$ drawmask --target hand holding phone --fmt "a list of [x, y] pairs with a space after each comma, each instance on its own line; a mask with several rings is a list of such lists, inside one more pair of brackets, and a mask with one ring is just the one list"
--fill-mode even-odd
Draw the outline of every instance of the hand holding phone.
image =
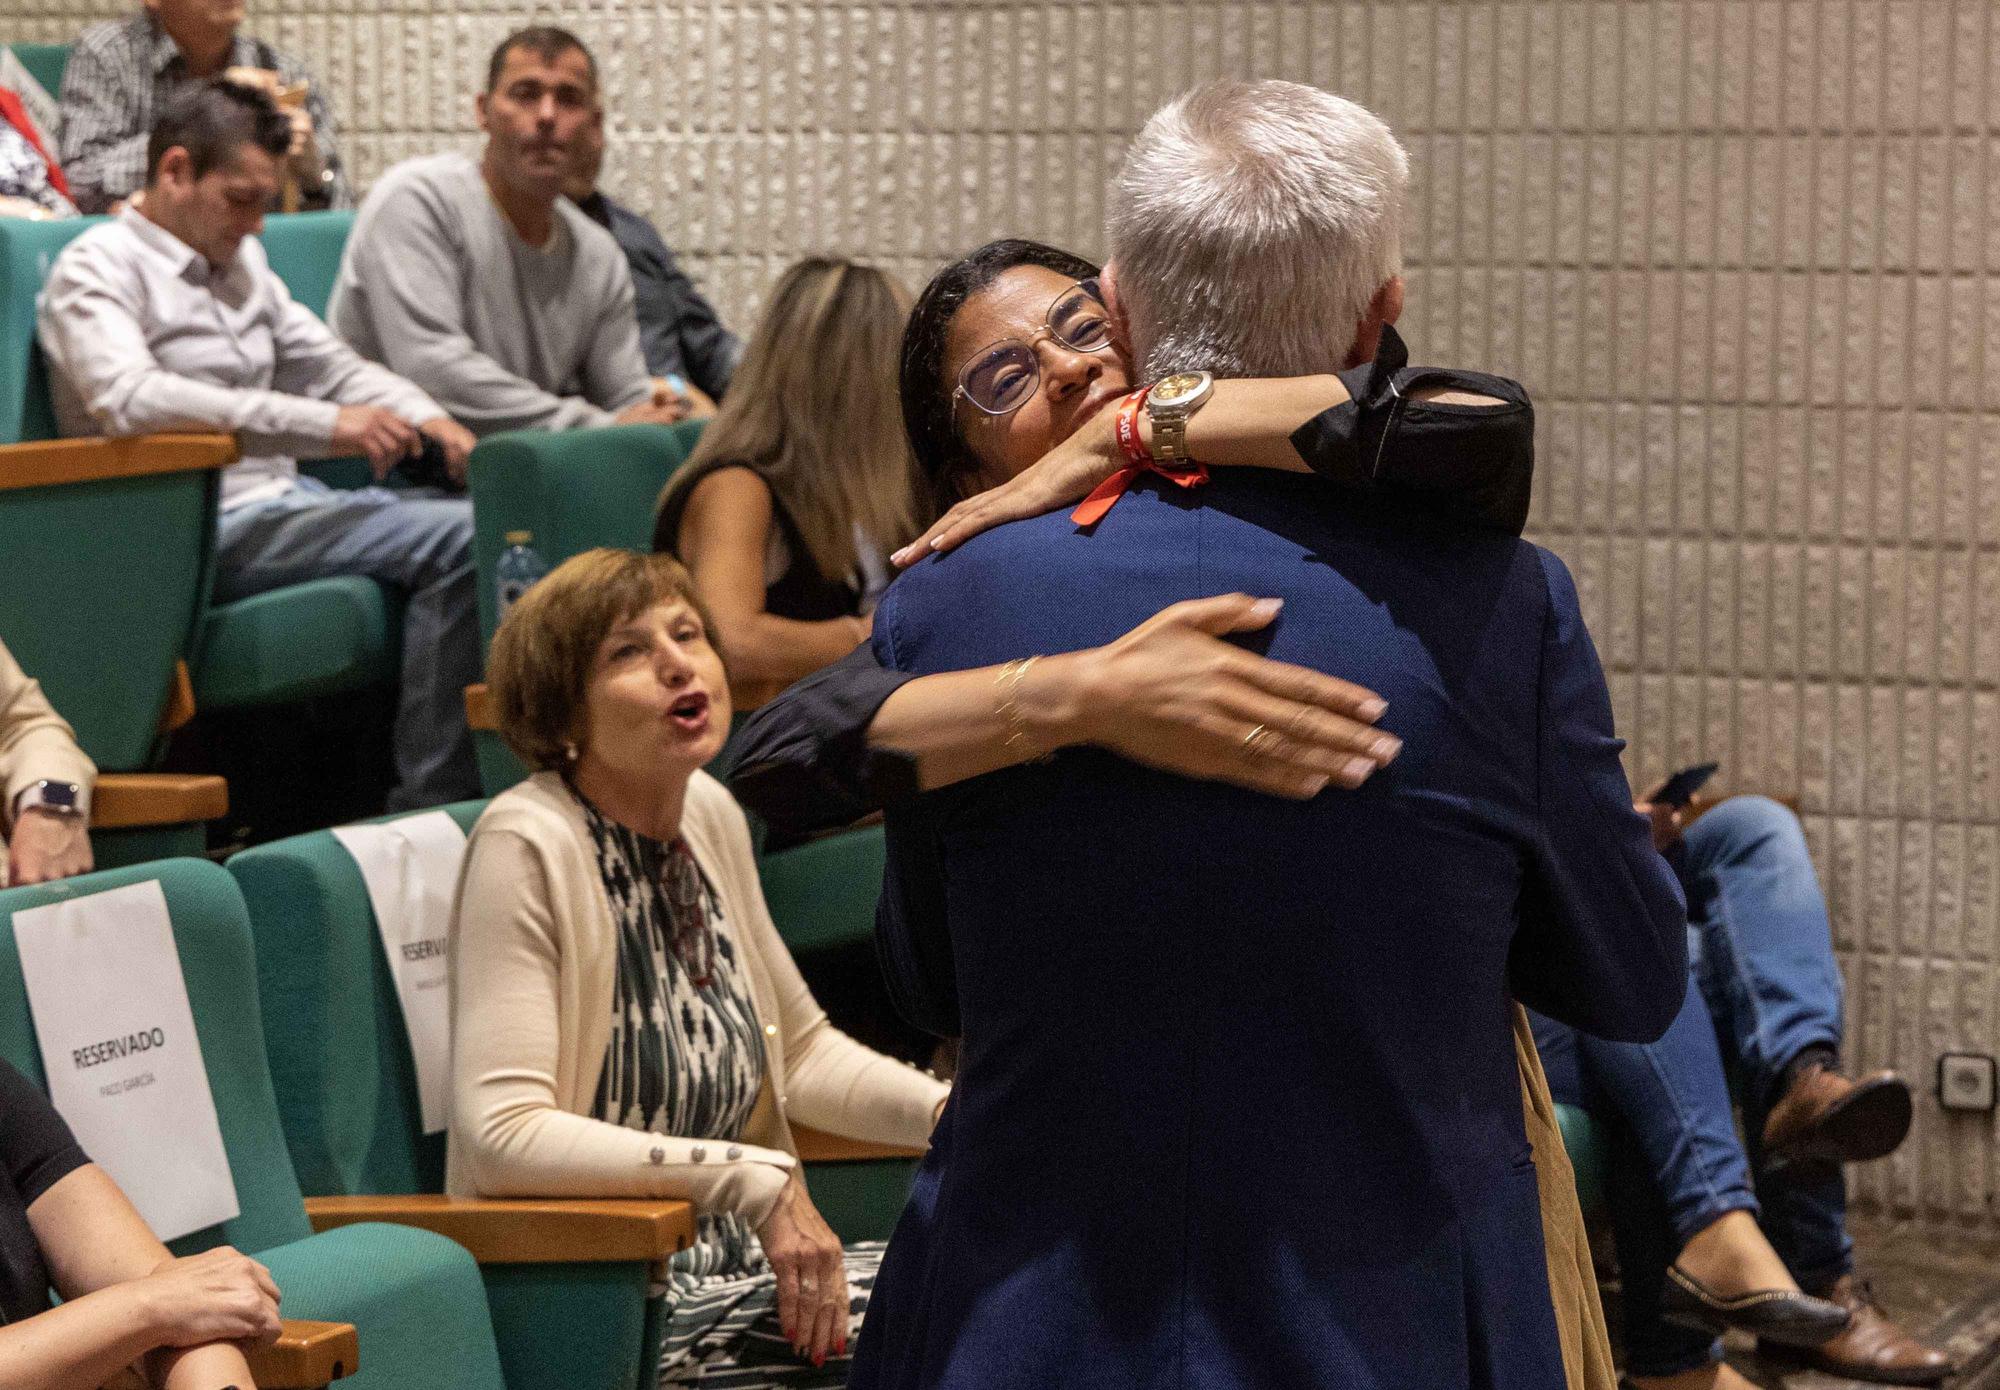
[[1709, 762], [1686, 767], [1674, 773], [1645, 799], [1651, 804], [1681, 809], [1687, 806], [1695, 793], [1708, 782], [1719, 769], [1719, 762]]

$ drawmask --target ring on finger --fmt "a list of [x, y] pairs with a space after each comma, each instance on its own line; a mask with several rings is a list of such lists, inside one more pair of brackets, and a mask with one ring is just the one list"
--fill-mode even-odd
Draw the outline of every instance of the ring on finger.
[[1242, 751], [1245, 758], [1255, 757], [1268, 751], [1269, 746], [1278, 736], [1263, 723], [1259, 723], [1244, 736], [1242, 743]]

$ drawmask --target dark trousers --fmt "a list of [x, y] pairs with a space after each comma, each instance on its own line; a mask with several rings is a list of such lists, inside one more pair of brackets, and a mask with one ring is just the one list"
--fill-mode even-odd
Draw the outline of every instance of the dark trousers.
[[[1622, 1277], [1624, 1339], [1629, 1372], [1658, 1377], [1712, 1363], [1721, 1349], [1708, 1335], [1662, 1321], [1657, 1310], [1666, 1269], [1689, 1238], [1730, 1210], [1750, 1210], [1803, 1288], [1820, 1291], [1852, 1267], [1852, 1243], [1845, 1229], [1845, 1187], [1839, 1170], [1820, 1167], [1768, 1171], [1757, 1143], [1785, 1066], [1807, 1046], [1840, 1042], [1843, 993], [1824, 903], [1799, 824], [1789, 810], [1763, 797], [1734, 797], [1693, 824], [1673, 856], [1690, 906], [1690, 984], [1682, 1010], [1661, 1040], [1645, 1045], [1604, 1042], [1537, 1015], [1534, 1030], [1555, 1099], [1588, 1109], [1611, 1125], [1612, 1153], [1607, 1188]], [[1731, 1110], [1730, 1079], [1736, 1083], [1748, 1145], [1738, 1138]]]

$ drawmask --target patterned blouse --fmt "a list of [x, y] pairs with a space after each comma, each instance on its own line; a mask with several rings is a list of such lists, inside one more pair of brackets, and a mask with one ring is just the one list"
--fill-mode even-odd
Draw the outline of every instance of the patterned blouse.
[[[580, 797], [620, 940], [611, 1036], [592, 1112], [604, 1121], [648, 1132], [727, 1141], [739, 1138], [757, 1100], [767, 1069], [762, 1034], [737, 944], [724, 921], [712, 886], [683, 841], [661, 842], [610, 820]], [[746, 1223], [730, 1212], [700, 1216], [698, 1244], [674, 1258], [673, 1269], [700, 1276], [761, 1267], [762, 1256]]]

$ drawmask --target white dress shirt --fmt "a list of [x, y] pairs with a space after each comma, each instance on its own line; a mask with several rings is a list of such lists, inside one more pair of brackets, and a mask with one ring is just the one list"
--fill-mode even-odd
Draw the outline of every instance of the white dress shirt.
[[261, 242], [246, 237], [231, 262], [219, 268], [137, 210], [129, 209], [78, 237], [57, 258], [38, 301], [38, 335], [49, 362], [57, 421], [63, 434], [127, 436], [174, 430], [219, 431], [237, 435], [243, 458], [224, 474], [224, 509], [279, 495], [296, 483], [296, 456], [327, 456], [341, 405], [379, 405], [418, 425], [445, 413], [417, 387], [346, 348], [314, 313], [293, 301], [284, 283], [269, 269]]

